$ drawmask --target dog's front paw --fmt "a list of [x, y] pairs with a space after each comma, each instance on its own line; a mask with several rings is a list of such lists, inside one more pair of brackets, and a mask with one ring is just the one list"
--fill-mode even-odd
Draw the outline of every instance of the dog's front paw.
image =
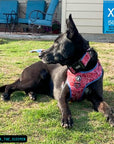
[[4, 93], [4, 94], [1, 95], [1, 100], [6, 101], [10, 100], [10, 98], [9, 94]]
[[71, 116], [66, 117], [68, 118], [63, 118], [62, 121], [61, 126], [65, 128], [71, 128], [73, 125], [73, 121], [71, 117]]
[[114, 127], [114, 112], [111, 108], [111, 110], [107, 118], [107, 120], [111, 126], [112, 127]]

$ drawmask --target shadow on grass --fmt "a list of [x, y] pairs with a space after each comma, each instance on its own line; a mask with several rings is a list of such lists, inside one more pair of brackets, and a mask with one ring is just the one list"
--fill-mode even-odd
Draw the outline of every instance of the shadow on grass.
[[6, 39], [0, 39], [0, 45], [5, 44], [7, 44], [9, 41]]
[[[24, 93], [26, 92], [18, 91], [16, 92], [14, 92], [11, 96], [11, 101], [23, 101], [24, 99], [24, 97], [28, 97], [29, 96]], [[104, 91], [103, 93], [104, 99], [106, 102], [112, 105], [114, 101], [113, 96], [114, 98], [114, 92], [112, 91]], [[41, 102], [49, 102], [52, 98], [52, 97], [45, 95], [41, 94], [37, 94], [37, 98], [36, 101]], [[89, 105], [86, 106], [85, 104], [85, 108]], [[81, 104], [82, 106], [84, 105], [82, 104]], [[78, 102], [81, 103], [83, 102]]]
[[24, 97], [26, 97], [25, 93], [23, 92], [18, 91], [13, 93], [12, 93], [10, 97], [10, 99], [13, 103], [14, 102], [24, 101]]
[[[72, 115], [74, 123], [74, 125], [72, 129], [69, 130], [74, 131], [82, 131], [86, 133], [89, 132], [93, 131], [93, 125], [89, 122], [92, 121], [93, 121], [93, 123], [98, 120], [99, 124], [101, 121], [101, 128], [102, 126], [102, 115], [99, 116], [99, 113], [94, 113], [93, 112], [95, 111], [92, 108], [92, 104], [89, 102], [85, 100], [86, 101], [79, 102], [75, 102], [69, 103], [69, 105]], [[60, 126], [60, 124], [61, 114], [56, 106], [56, 104], [48, 103], [49, 102], [53, 99], [52, 98], [46, 95], [37, 95], [37, 99], [35, 103], [42, 103], [41, 107], [43, 107], [43, 109], [41, 109], [37, 110], [38, 114], [39, 115], [40, 115], [47, 119], [51, 119], [50, 120], [51, 123], [51, 120], [55, 120], [57, 122], [57, 120]], [[15, 102], [19, 102], [24, 101], [26, 96], [24, 92], [16, 91], [18, 92], [14, 92], [11, 96], [11, 100], [9, 101]], [[113, 100], [114, 92], [110, 91], [104, 91], [104, 93], [105, 101], [111, 106], [113, 106]], [[47, 106], [42, 104], [46, 102], [48, 107], [45, 107]], [[56, 126], [56, 124], [59, 125], [56, 123], [54, 123], [55, 128]], [[28, 98], [25, 100], [29, 100], [29, 96]], [[33, 112], [30, 109], [31, 113]], [[50, 124], [49, 127], [51, 127]], [[93, 113], [94, 114], [90, 114], [92, 113]], [[34, 111], [36, 111], [35, 109]], [[90, 119], [91, 116], [91, 120]]]
[[103, 93], [104, 99], [109, 105], [114, 107], [114, 91], [104, 91]]
[[[29, 100], [29, 96], [25, 94], [26, 93], [22, 91], [18, 91], [13, 93], [12, 92], [10, 99], [10, 101], [15, 102], [24, 101], [25, 97], [28, 97]], [[35, 102], [49, 102], [51, 99], [52, 98], [46, 95], [37, 94], [37, 98]], [[31, 101], [32, 101], [32, 100], [31, 99]]]
[[[71, 109], [72, 116], [74, 123], [72, 129], [65, 129], [61, 127], [61, 114], [58, 109], [56, 103], [53, 103], [54, 101], [51, 102], [52, 98], [49, 97], [45, 95], [37, 95], [37, 99], [36, 102], [33, 102], [31, 103], [36, 107], [25, 108], [29, 105], [25, 105], [24, 104], [24, 109], [22, 104], [18, 106], [20, 107], [18, 108], [22, 107], [22, 116], [25, 124], [30, 126], [31, 124], [31, 128], [28, 129], [32, 131], [32, 130], [35, 125], [39, 125], [39, 127], [35, 126], [37, 127], [37, 132], [42, 133], [42, 135], [46, 135], [45, 134], [50, 137], [50, 141], [54, 137], [56, 140], [57, 141], [62, 137], [64, 137], [63, 141], [67, 142], [67, 139], [69, 142], [69, 139], [71, 136], [74, 141], [74, 143], [77, 141], [81, 143], [83, 143], [87, 142], [91, 140], [91, 136], [93, 138], [92, 134], [94, 134], [94, 131], [100, 133], [100, 132], [110, 126], [107, 123], [106, 125], [105, 119], [102, 115], [98, 113], [94, 113], [92, 108], [92, 104], [86, 100], [82, 102], [77, 102], [69, 103], [70, 111]], [[19, 102], [23, 101], [24, 103], [25, 99], [25, 93], [23, 92], [14, 92], [11, 97], [11, 102], [12, 100], [13, 104], [18, 101]], [[105, 91], [104, 93], [105, 97], [110, 99], [114, 93], [114, 92]], [[96, 138], [98, 135], [97, 133], [97, 135], [95, 134]], [[29, 98], [26, 99], [27, 100], [29, 100]], [[110, 104], [108, 100], [107, 103], [109, 103]], [[16, 106], [15, 104], [14, 107]], [[38, 124], [35, 123], [37, 122]]]
[[2, 38], [4, 39], [0, 38], [0, 45], [7, 44], [13, 42], [19, 41], [20, 40], [13, 39], [9, 39], [5, 38], [7, 39]]
[[72, 131], [78, 131], [82, 132], [80, 131], [86, 132], [88, 131], [89, 132], [93, 131], [92, 127], [89, 123], [90, 120], [88, 116], [90, 112], [91, 112], [93, 111], [91, 103], [87, 101], [83, 101], [79, 103], [76, 102], [72, 103], [68, 106], [70, 106], [70, 109], [71, 111], [74, 124], [73, 125]]

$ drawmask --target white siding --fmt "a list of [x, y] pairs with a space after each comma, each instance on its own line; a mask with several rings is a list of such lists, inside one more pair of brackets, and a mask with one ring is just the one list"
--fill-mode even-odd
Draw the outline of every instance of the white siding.
[[81, 4], [87, 3], [91, 4], [92, 3], [97, 3], [97, 4], [101, 3], [102, 5], [102, 0], [66, 0], [68, 4], [69, 3], [83, 3]]
[[18, 2], [25, 3], [28, 1], [26, 0], [18, 0]]
[[72, 14], [72, 16], [77, 27], [80, 33], [97, 33], [101, 34], [102, 33], [103, 21], [103, 0], [63, 0], [62, 10], [63, 8], [65, 9], [61, 11], [65, 13], [62, 13], [62, 32], [64, 32], [66, 28], [66, 24], [65, 23], [67, 17], [68, 19], [69, 14]]

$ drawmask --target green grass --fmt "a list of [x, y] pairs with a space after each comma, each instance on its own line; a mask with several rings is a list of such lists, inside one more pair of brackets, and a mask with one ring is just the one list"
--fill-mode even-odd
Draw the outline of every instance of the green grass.
[[[8, 102], [4, 102], [0, 100], [0, 135], [27, 135], [28, 139], [27, 143], [30, 144], [114, 144], [114, 128], [110, 127], [110, 126], [106, 121], [102, 114], [93, 111], [91, 103], [84, 101], [80, 103], [75, 102], [69, 104], [72, 114], [74, 122], [74, 125], [72, 129], [66, 129], [62, 128], [60, 123], [61, 117], [60, 112], [57, 106], [57, 101], [50, 98], [50, 97], [43, 95], [38, 95], [37, 100], [34, 102], [29, 99], [29, 97], [25, 96], [24, 92], [16, 92], [11, 95], [11, 100]], [[18, 78], [25, 67], [35, 62], [40, 61], [36, 53], [29, 53], [30, 50], [41, 48], [47, 49], [52, 45], [53, 41], [36, 41], [14, 40], [0, 39], [0, 86], [4, 84], [11, 83]], [[114, 64], [114, 44], [104, 43], [97, 43], [91, 42], [90, 45], [96, 49], [99, 55], [99, 58], [102, 64], [105, 71], [104, 80], [104, 97], [107, 102], [112, 106], [114, 105], [114, 68], [113, 70]]]

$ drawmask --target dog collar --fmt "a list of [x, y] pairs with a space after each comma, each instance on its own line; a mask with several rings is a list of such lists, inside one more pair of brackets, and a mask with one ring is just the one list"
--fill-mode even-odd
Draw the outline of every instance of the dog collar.
[[75, 63], [70, 67], [67, 68], [73, 73], [79, 72], [81, 70], [85, 69], [85, 68], [90, 60], [91, 59], [91, 55], [90, 52], [91, 48], [90, 47], [87, 51], [79, 61]]

